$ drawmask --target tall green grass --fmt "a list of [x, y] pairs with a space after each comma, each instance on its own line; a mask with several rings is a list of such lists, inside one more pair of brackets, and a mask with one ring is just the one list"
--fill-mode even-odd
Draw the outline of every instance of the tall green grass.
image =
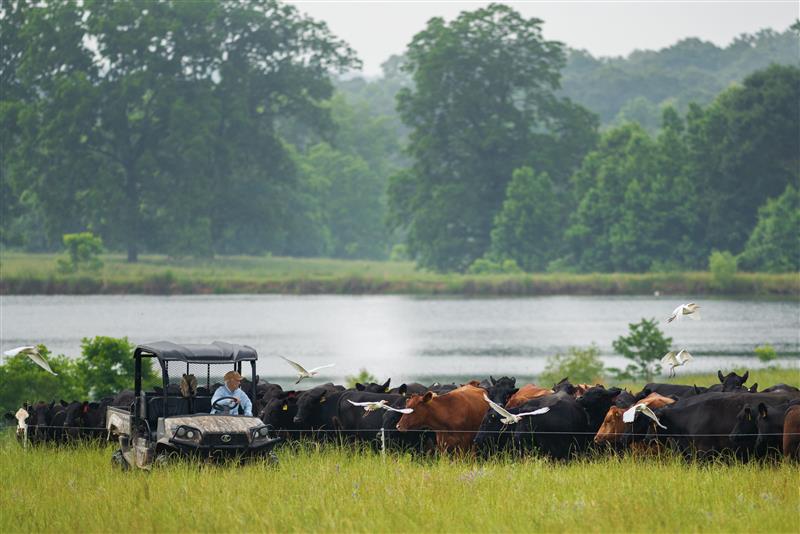
[[339, 294], [452, 294], [477, 295], [618, 294], [710, 294], [800, 296], [800, 278], [799, 274], [738, 273], [724, 290], [713, 287], [711, 274], [707, 272], [651, 273], [604, 273], [582, 274], [554, 273], [504, 275], [480, 275], [438, 274], [416, 270], [413, 263], [329, 259], [235, 256], [201, 260], [189, 259], [171, 259], [164, 256], [142, 256], [137, 264], [129, 264], [121, 254], [103, 255], [104, 266], [99, 272], [64, 275], [56, 270], [56, 254], [32, 254], [4, 251], [0, 255], [0, 294], [109, 294], [132, 293], [158, 294], [255, 293]]
[[519, 460], [503, 457], [486, 462], [444, 458], [422, 459], [391, 453], [385, 460], [377, 453], [332, 447], [295, 446], [279, 449], [280, 463], [277, 468], [262, 464], [212, 466], [178, 463], [146, 472], [119, 472], [110, 466], [111, 447], [37, 448], [25, 451], [10, 439], [0, 441], [0, 471], [3, 475], [3, 489], [0, 493], [0, 532], [165, 532], [194, 531], [216, 532], [255, 531], [278, 532], [465, 532], [469, 531], [664, 532], [796, 532], [800, 503], [798, 467], [787, 464], [688, 464], [676, 457], [652, 458], [606, 457], [563, 464], [532, 458]]

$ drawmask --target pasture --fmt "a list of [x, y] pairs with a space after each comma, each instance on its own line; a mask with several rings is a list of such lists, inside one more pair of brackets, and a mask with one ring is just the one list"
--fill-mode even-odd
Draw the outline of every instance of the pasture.
[[455, 273], [439, 274], [416, 269], [413, 262], [393, 261], [342, 260], [322, 258], [295, 258], [264, 256], [220, 256], [212, 259], [172, 258], [161, 255], [141, 255], [138, 263], [127, 263], [122, 254], [106, 254], [102, 256], [104, 264], [101, 270], [64, 274], [57, 271], [58, 254], [38, 254], [4, 251], [0, 257], [0, 294], [188, 294], [275, 293], [298, 294], [443, 294], [466, 295], [539, 295], [562, 294], [599, 295], [651, 295], [658, 290], [662, 295], [675, 294], [771, 295], [784, 297], [800, 295], [800, 278], [794, 273], [736, 273], [724, 287], [716, 287], [710, 272], [591, 273], [585, 274], [559, 273], [461, 275]]
[[307, 444], [286, 446], [279, 451], [281, 462], [277, 468], [257, 463], [244, 466], [200, 466], [181, 462], [149, 472], [120, 472], [110, 467], [111, 446], [99, 446], [23, 449], [6, 433], [0, 444], [0, 465], [5, 487], [0, 494], [0, 532], [260, 531], [283, 532], [537, 531], [774, 532], [795, 532], [800, 505], [798, 466], [783, 462], [739, 464], [723, 463], [687, 464], [683, 459], [669, 455], [658, 458], [600, 457], [562, 464], [535, 458], [515, 459], [505, 456], [482, 462], [441, 457], [426, 459], [389, 453], [385, 459], [373, 451]]

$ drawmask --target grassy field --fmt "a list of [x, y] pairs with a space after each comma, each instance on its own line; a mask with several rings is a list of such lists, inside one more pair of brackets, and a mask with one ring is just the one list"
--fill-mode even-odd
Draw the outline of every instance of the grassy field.
[[[280, 465], [274, 468], [262, 463], [214, 466], [177, 462], [150, 472], [120, 472], [110, 467], [111, 446], [40, 447], [23, 450], [6, 430], [0, 438], [0, 469], [5, 483], [0, 495], [0, 532], [86, 532], [239, 531], [294, 532], [530, 531], [561, 532], [796, 532], [800, 503], [800, 469], [787, 461], [741, 464], [721, 462], [691, 463], [669, 454], [660, 457], [600, 456], [564, 464], [533, 457], [522, 459], [502, 456], [486, 461], [442, 457], [424, 458], [389, 452], [385, 458], [371, 450], [309, 444], [290, 444], [279, 449]], [[800, 383], [798, 369], [753, 370], [750, 378], [765, 385], [779, 382]], [[711, 375], [686, 375], [681, 383], [712, 383]]]
[[384, 461], [378, 453], [329, 447], [297, 446], [279, 449], [279, 467], [256, 463], [245, 466], [198, 466], [181, 462], [149, 472], [119, 472], [110, 466], [111, 447], [41, 448], [25, 451], [8, 437], [0, 442], [0, 469], [5, 483], [0, 495], [0, 532], [134, 532], [195, 531], [218, 532], [244, 531], [291, 532], [533, 531], [560, 532], [796, 532], [800, 503], [800, 474], [795, 464], [688, 464], [676, 457], [640, 459], [631, 456], [605, 457], [562, 465], [534, 458], [515, 460], [506, 457], [485, 462], [444, 458], [422, 459], [390, 453]]
[[469, 295], [636, 294], [648, 295], [658, 291], [663, 294], [710, 294], [800, 296], [800, 274], [738, 273], [728, 287], [721, 289], [713, 287], [711, 274], [706, 272], [581, 274], [561, 273], [475, 276], [452, 274], [437, 274], [416, 270], [412, 262], [347, 261], [343, 260], [237, 256], [200, 260], [188, 259], [178, 260], [160, 256], [142, 256], [137, 264], [128, 264], [122, 255], [104, 255], [104, 268], [95, 273], [61, 274], [56, 270], [56, 254], [32, 254], [4, 251], [0, 255], [0, 294], [116, 294], [133, 293], [156, 294], [255, 293], [323, 294], [458, 294]]

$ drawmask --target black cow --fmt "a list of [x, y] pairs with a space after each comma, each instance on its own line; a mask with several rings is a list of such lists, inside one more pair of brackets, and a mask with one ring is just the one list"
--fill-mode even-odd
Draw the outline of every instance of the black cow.
[[685, 385], [662, 383], [647, 383], [641, 392], [636, 395], [636, 401], [640, 400], [646, 397], [651, 393], [657, 393], [663, 396], [682, 398], [696, 396], [708, 392], [709, 388], [695, 385]]
[[297, 400], [297, 411], [292, 421], [298, 429], [311, 431], [313, 436], [327, 439], [332, 431], [336, 430], [335, 425], [335, 419], [337, 412], [336, 399], [345, 389], [340, 386], [334, 386], [331, 382], [320, 386], [315, 387], [300, 394]]
[[518, 389], [515, 384], [516, 380], [514, 377], [502, 377], [496, 380], [490, 375], [490, 384], [487, 390], [487, 395], [492, 401], [504, 406], [509, 398], [518, 391]]
[[762, 390], [762, 393], [775, 392], [783, 391], [790, 392], [800, 392], [799, 388], [786, 384], [781, 383], [769, 387]]
[[370, 383], [364, 384], [360, 383], [356, 383], [354, 389], [361, 392], [380, 393], [388, 393], [390, 389], [391, 378], [389, 378], [384, 384]]
[[459, 388], [460, 386], [454, 383], [448, 384], [442, 384], [435, 382], [429, 386], [423, 394], [428, 391], [432, 391], [438, 395], [442, 395]]
[[738, 445], [730, 440], [730, 435], [737, 423], [737, 416], [746, 404], [756, 404], [762, 402], [768, 405], [780, 404], [791, 399], [796, 393], [779, 392], [773, 393], [752, 393], [740, 391], [736, 392], [710, 392], [702, 395], [681, 399], [673, 404], [653, 411], [666, 428], [651, 427], [648, 433], [648, 440], [673, 445], [687, 457], [705, 458], [715, 456], [722, 451], [732, 451], [744, 459], [748, 453], [748, 447]]
[[513, 427], [515, 446], [519, 451], [533, 449], [554, 459], [567, 459], [578, 451], [584, 450], [591, 438], [588, 434], [591, 430], [588, 424], [587, 413], [569, 391], [561, 391], [550, 395], [531, 400], [518, 407], [517, 413], [530, 412], [547, 406], [550, 411], [541, 415], [525, 417]]
[[282, 437], [286, 439], [298, 439], [300, 434], [296, 425], [293, 420], [297, 412], [297, 398], [301, 392], [291, 391], [283, 391], [279, 395], [272, 397], [266, 401], [258, 416], [264, 423], [272, 428]]
[[116, 394], [112, 399], [110, 405], [116, 407], [126, 408], [130, 409], [135, 401], [135, 392], [132, 390], [125, 389]]
[[337, 404], [334, 424], [342, 437], [362, 441], [373, 441], [380, 437], [380, 429], [385, 428], [385, 437], [390, 440], [396, 440], [396, 436], [401, 434], [395, 427], [383, 427], [384, 409], [366, 412], [363, 407], [353, 405], [349, 401], [358, 403], [365, 402], [377, 402], [385, 400], [389, 406], [397, 408], [404, 408], [407, 399], [401, 395], [355, 391], [347, 391], [340, 394], [336, 400]]
[[781, 453], [785, 415], [787, 409], [789, 405], [789, 401], [770, 404], [761, 401], [755, 409], [749, 402], [737, 415], [737, 421], [730, 435], [730, 439], [733, 444], [743, 450], [742, 454], [751, 453], [760, 459], [769, 455], [777, 456]]
[[733, 372], [723, 375], [720, 369], [718, 371], [718, 377], [720, 384], [713, 385], [707, 390], [711, 392], [732, 392], [736, 391], [747, 390], [744, 386], [749, 377], [749, 371], [745, 371], [744, 375], [740, 376]]
[[393, 394], [397, 394], [401, 395], [408, 396], [415, 394], [419, 394], [421, 395], [427, 392], [428, 388], [422, 384], [415, 382], [410, 383], [405, 383], [398, 387], [390, 389], [388, 393]]
[[622, 408], [627, 408], [632, 406], [636, 401], [641, 400], [640, 398], [636, 397], [627, 390], [622, 390], [616, 397], [614, 401], [614, 406]]

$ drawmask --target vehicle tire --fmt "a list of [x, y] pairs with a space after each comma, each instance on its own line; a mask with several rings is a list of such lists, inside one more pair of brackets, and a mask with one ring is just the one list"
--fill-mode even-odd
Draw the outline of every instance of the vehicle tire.
[[114, 452], [111, 458], [112, 467], [120, 469], [122, 471], [127, 471], [130, 467], [128, 463], [123, 454], [121, 449]]

